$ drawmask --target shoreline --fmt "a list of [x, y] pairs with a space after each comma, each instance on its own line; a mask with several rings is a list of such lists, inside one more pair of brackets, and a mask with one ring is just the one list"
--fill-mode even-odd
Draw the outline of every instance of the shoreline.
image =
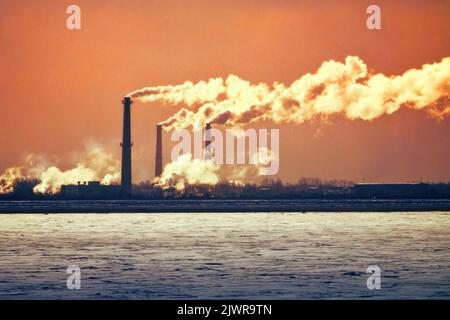
[[0, 201], [0, 214], [55, 213], [169, 213], [184, 212], [188, 213], [203, 212], [405, 212], [450, 211], [450, 199], [409, 199], [369, 200], [364, 199], [338, 200], [285, 199], [237, 200], [182, 200], [175, 200], [43, 200], [21, 201]]

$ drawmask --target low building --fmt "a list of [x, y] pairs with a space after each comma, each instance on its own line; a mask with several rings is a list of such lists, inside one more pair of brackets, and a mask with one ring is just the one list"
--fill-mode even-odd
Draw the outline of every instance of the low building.
[[432, 189], [430, 184], [424, 183], [358, 183], [353, 186], [353, 189], [356, 196], [360, 198], [376, 198], [380, 199], [387, 198], [385, 199], [394, 198], [426, 198], [430, 196]]
[[121, 185], [103, 185], [97, 181], [91, 181], [89, 182], [79, 183], [75, 185], [62, 185], [60, 194], [63, 198], [68, 199], [108, 199], [119, 198], [121, 195]]

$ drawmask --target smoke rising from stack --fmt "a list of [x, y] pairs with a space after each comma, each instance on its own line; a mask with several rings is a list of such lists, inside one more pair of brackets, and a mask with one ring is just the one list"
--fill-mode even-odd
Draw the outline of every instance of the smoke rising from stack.
[[[144, 102], [159, 102], [182, 106], [178, 112], [160, 124], [166, 130], [193, 128], [197, 124], [223, 125], [228, 128], [235, 128], [259, 121], [270, 121], [276, 124], [298, 124], [317, 118], [321, 119], [333, 115], [342, 115], [349, 119], [373, 120], [381, 116], [391, 114], [402, 108], [407, 108], [424, 111], [436, 119], [442, 119], [450, 115], [450, 57], [446, 57], [439, 62], [424, 65], [417, 69], [410, 69], [401, 75], [393, 76], [369, 72], [365, 63], [358, 57], [348, 56], [343, 63], [331, 60], [323, 63], [315, 73], [307, 73], [288, 86], [277, 82], [270, 85], [262, 83], [253, 84], [234, 75], [229, 75], [226, 79], [216, 78], [196, 83], [189, 82], [179, 85], [149, 87], [130, 93], [125, 100], [131, 103], [131, 98]], [[88, 150], [71, 169], [63, 170], [53, 165], [29, 163], [8, 169], [0, 177], [0, 193], [11, 192], [18, 181], [25, 179], [37, 179], [41, 182], [34, 188], [35, 192], [44, 193], [57, 193], [63, 184], [75, 184], [79, 181], [89, 181], [96, 180], [106, 184], [117, 183], [122, 171], [122, 182], [131, 189], [131, 126], [126, 119], [126, 103], [124, 107], [124, 133], [122, 163], [128, 169], [120, 171], [120, 163], [101, 147]], [[164, 186], [173, 185], [182, 189], [186, 184], [199, 183], [214, 184], [220, 181], [224, 181], [241, 184], [258, 177], [259, 166], [231, 166], [217, 165], [207, 158], [203, 159], [194, 159], [188, 154], [162, 168], [162, 158], [156, 152], [155, 158], [160, 165], [154, 171], [159, 174], [154, 182]]]
[[252, 84], [234, 75], [230, 75], [225, 79], [217, 78], [197, 83], [187, 82], [181, 85], [148, 87], [131, 93], [128, 95], [143, 102], [157, 101], [174, 105], [184, 105], [177, 113], [162, 123], [166, 130], [179, 129], [193, 127], [195, 123], [203, 123], [222, 124], [228, 127], [237, 127], [261, 120], [281, 124], [299, 124], [312, 119], [339, 114], [349, 119], [372, 120], [386, 114], [391, 114], [402, 108], [408, 108], [425, 111], [436, 119], [442, 119], [450, 114], [450, 56], [437, 63], [423, 65], [420, 69], [411, 69], [399, 76], [387, 76], [380, 73], [370, 73], [365, 63], [358, 57], [348, 56], [344, 63], [331, 60], [324, 62], [316, 72], [305, 74], [289, 86], [276, 82], [271, 85], [262, 83]]
[[26, 180], [38, 180], [39, 182], [34, 188], [34, 193], [51, 194], [59, 192], [63, 184], [77, 184], [78, 182], [93, 181], [99, 181], [103, 184], [114, 184], [120, 182], [120, 162], [109, 152], [102, 146], [95, 144], [88, 144], [84, 152], [76, 156], [78, 160], [67, 169], [63, 169], [55, 165], [51, 165], [44, 157], [38, 157], [34, 155], [28, 155], [23, 165], [7, 169], [0, 177], [0, 193], [8, 193], [13, 191], [15, 186], [19, 181]]
[[[243, 185], [249, 182], [254, 182], [260, 175], [261, 168], [266, 164], [262, 162], [251, 165], [221, 165], [216, 163], [210, 159], [199, 159], [195, 158], [190, 154], [183, 154], [176, 160], [167, 164], [164, 168], [163, 173], [153, 181], [155, 184], [161, 187], [166, 187], [170, 186], [174, 187], [178, 190], [183, 190], [188, 185], [202, 184], [209, 185], [214, 185], [218, 183], [227, 183], [237, 185]], [[258, 157], [254, 153], [251, 157]]]
[[[402, 108], [423, 110], [436, 119], [442, 119], [450, 114], [450, 56], [439, 62], [425, 65], [418, 69], [411, 69], [399, 76], [387, 76], [380, 73], [370, 73], [365, 63], [358, 57], [348, 56], [344, 63], [331, 60], [324, 62], [316, 72], [305, 74], [289, 86], [276, 82], [271, 85], [262, 83], [253, 84], [234, 75], [229, 75], [226, 79], [216, 78], [196, 83], [189, 82], [179, 85], [149, 87], [130, 93], [129, 96], [142, 102], [159, 102], [183, 106], [178, 112], [161, 123], [167, 131], [176, 129], [193, 128], [199, 123], [223, 125], [228, 128], [235, 128], [259, 121], [269, 121], [276, 124], [299, 124], [317, 118], [321, 119], [333, 115], [342, 115], [348, 119], [372, 120], [384, 115], [391, 114]], [[207, 147], [204, 159], [192, 159], [192, 156], [186, 155], [167, 165], [161, 177], [155, 181], [163, 185], [175, 185], [180, 189], [187, 183], [199, 183], [214, 184], [226, 177], [239, 183], [252, 180], [257, 174], [248, 167], [230, 169], [226, 166], [215, 164], [209, 161]]]
[[4, 194], [13, 192], [16, 184], [19, 181], [24, 178], [23, 168], [21, 167], [10, 167], [12, 168], [7, 168], [1, 176], [0, 174], [0, 194]]

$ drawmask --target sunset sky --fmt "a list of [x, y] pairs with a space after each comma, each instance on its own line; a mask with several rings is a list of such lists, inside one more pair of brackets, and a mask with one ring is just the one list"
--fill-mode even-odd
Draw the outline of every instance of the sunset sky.
[[[359, 56], [373, 71], [396, 76], [412, 68], [420, 68], [423, 64], [437, 62], [450, 55], [450, 1], [373, 1], [229, 0], [225, 1], [205, 0], [140, 0], [14, 1], [0, 0], [0, 95], [1, 99], [0, 110], [0, 171], [21, 163], [27, 153], [67, 158], [90, 140], [106, 144], [119, 159], [122, 124], [122, 99], [125, 94], [146, 86], [179, 84], [189, 80], [194, 82], [234, 74], [252, 82], [281, 82], [287, 85], [308, 72], [315, 72], [325, 60], [344, 61], [349, 54]], [[439, 122], [421, 111], [404, 110], [372, 121], [352, 121], [337, 117], [323, 123], [317, 121], [281, 127], [280, 179], [292, 182], [302, 177], [319, 177], [325, 179], [349, 179], [359, 181], [450, 181], [450, 117]], [[132, 125], [135, 180], [152, 179], [154, 162], [155, 124], [174, 114], [180, 108], [156, 103], [144, 104], [137, 102], [132, 105]], [[366, 26], [368, 4], [379, 4], [382, 15], [382, 30], [368, 30]], [[75, 3], [81, 7], [81, 30], [67, 30], [66, 25], [66, 7]]]

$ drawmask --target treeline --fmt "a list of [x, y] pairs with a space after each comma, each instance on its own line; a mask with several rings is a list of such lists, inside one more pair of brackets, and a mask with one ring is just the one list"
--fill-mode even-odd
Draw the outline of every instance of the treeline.
[[212, 186], [204, 186], [203, 190], [201, 186], [187, 186], [183, 192], [186, 197], [199, 196], [203, 194], [209, 197], [216, 198], [306, 198], [317, 198], [328, 197], [332, 198], [337, 197], [341, 198], [351, 196], [351, 190], [353, 183], [349, 181], [323, 181], [317, 178], [303, 178], [294, 184], [284, 183], [280, 180], [265, 180], [261, 185], [253, 184], [237, 185], [222, 183]]
[[[359, 184], [346, 180], [322, 180], [318, 178], [301, 178], [295, 183], [284, 183], [280, 180], [271, 180], [267, 179], [258, 184], [250, 183], [245, 184], [221, 183], [214, 185], [187, 185], [181, 190], [171, 187], [160, 188], [149, 182], [133, 185], [132, 199], [294, 199], [411, 199], [450, 199], [450, 183], [382, 184]], [[35, 180], [22, 180], [15, 184], [13, 193], [0, 194], [0, 200], [42, 200], [75, 199], [116, 199], [131, 198], [128, 196], [124, 197], [114, 191], [118, 189], [98, 184], [89, 185], [89, 190], [85, 190], [86, 185], [72, 187], [76, 193], [40, 194], [33, 193], [33, 188], [40, 182]]]
[[320, 198], [324, 197], [337, 198], [351, 197], [353, 182], [345, 180], [335, 180], [325, 181], [318, 178], [302, 178], [296, 183], [284, 183], [280, 180], [272, 180], [266, 179], [259, 184], [249, 183], [245, 184], [223, 183], [219, 183], [215, 185], [206, 185], [202, 184], [186, 185], [184, 189], [178, 190], [175, 188], [163, 188], [159, 190], [152, 187], [151, 183], [141, 183], [133, 188], [134, 196], [138, 198], [146, 198], [150, 197], [161, 198], [178, 198], [187, 199], [191, 198], [200, 199], [228, 199], [289, 198]]

